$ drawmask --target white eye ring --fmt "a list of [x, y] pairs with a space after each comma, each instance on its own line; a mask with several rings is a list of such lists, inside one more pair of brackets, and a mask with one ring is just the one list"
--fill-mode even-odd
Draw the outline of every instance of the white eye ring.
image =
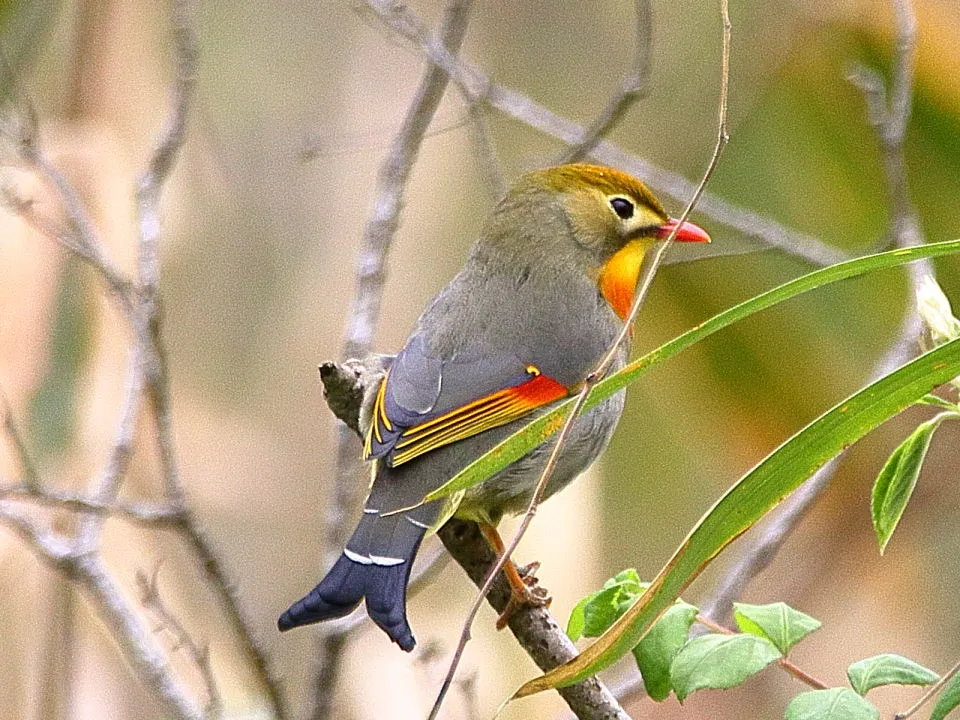
[[622, 220], [629, 220], [635, 215], [635, 206], [633, 202], [626, 198], [618, 196], [610, 199], [609, 202], [610, 206], [618, 217]]

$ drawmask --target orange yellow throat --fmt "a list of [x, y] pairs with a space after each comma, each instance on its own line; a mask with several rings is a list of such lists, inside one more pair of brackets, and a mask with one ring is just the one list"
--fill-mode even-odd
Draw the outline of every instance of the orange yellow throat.
[[602, 268], [599, 278], [599, 287], [604, 297], [622, 320], [626, 320], [631, 308], [644, 256], [653, 243], [648, 239], [636, 239], [631, 241], [612, 256]]

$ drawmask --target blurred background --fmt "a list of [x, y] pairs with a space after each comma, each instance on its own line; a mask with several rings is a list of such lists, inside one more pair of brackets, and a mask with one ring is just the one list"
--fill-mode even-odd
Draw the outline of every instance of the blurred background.
[[[278, 635], [275, 617], [321, 577], [325, 512], [333, 475], [334, 421], [323, 400], [316, 365], [339, 355], [362, 231], [371, 208], [376, 173], [424, 70], [420, 55], [346, 2], [204, 2], [199, 10], [200, 78], [185, 147], [164, 194], [163, 286], [176, 435], [189, 500], [223, 558], [299, 718], [310, 705], [316, 629]], [[577, 600], [626, 566], [652, 578], [698, 518], [730, 484], [793, 432], [863, 384], [891, 344], [910, 298], [902, 270], [821, 289], [724, 331], [636, 383], [612, 447], [589, 475], [543, 507], [515, 558], [544, 562], [539, 574], [563, 623]], [[860, 91], [844, 79], [855, 62], [889, 72], [894, 14], [885, 0], [734, 0], [729, 144], [710, 192], [853, 254], [889, 241], [889, 211], [881, 155]], [[936, 438], [913, 502], [883, 559], [878, 554], [869, 518], [870, 485], [892, 448], [927, 413], [910, 411], [853, 447], [831, 486], [771, 567], [745, 593], [749, 603], [783, 600], [823, 621], [823, 628], [794, 650], [794, 662], [830, 684], [844, 684], [847, 663], [893, 650], [943, 673], [960, 657], [958, 429], [947, 423]], [[0, 2], [0, 42], [17, 83], [38, 110], [41, 145], [77, 186], [115, 260], [129, 270], [135, 249], [133, 187], [159, 129], [171, 80], [169, 6], [149, 0]], [[118, 415], [128, 333], [93, 272], [7, 212], [0, 213], [0, 385], [46, 482], [65, 488], [88, 488], [105, 456]], [[0, 524], [0, 716], [7, 718], [151, 718], [164, 716], [153, 692], [141, 686], [86, 602]], [[628, 71], [635, 55], [632, 2], [543, 0], [535, 3], [476, 2], [462, 54], [496, 79], [580, 124], [590, 124]], [[494, 199], [474, 150], [460, 96], [448, 91], [415, 167], [392, 254], [376, 348], [397, 351], [426, 301], [457, 271]], [[626, 151], [696, 180], [713, 150], [721, 31], [714, 3], [656, 1], [651, 92], [610, 135]], [[918, 38], [915, 94], [906, 150], [911, 191], [928, 241], [960, 237], [960, 5], [950, 0], [917, 0]], [[475, 589], [453, 564], [409, 604], [419, 644], [440, 652], [403, 654], [367, 624], [351, 636], [336, 700], [339, 718], [422, 718], [429, 707]], [[135, 571], [160, 565], [159, 592], [195, 639], [207, 641], [228, 717], [269, 717], [263, 696], [188, 550], [174, 535], [111, 519], [104, 542], [106, 562], [133, 597]], [[639, 320], [635, 350], [650, 349], [730, 305], [814, 268], [801, 260], [771, 251], [665, 267]], [[460, 674], [470, 681], [450, 707], [448, 717], [485, 717], [536, 668], [484, 607]], [[697, 693], [683, 705], [638, 700], [626, 708], [636, 718], [778, 717], [801, 685], [773, 667], [736, 690]], [[561, 144], [491, 111], [490, 132], [507, 177], [552, 162]], [[124, 498], [159, 498], [161, 490], [151, 428], [144, 426]], [[57, 203], [4, 146], [2, 178], [54, 215]], [[566, 718], [560, 698], [548, 693], [507, 707], [504, 718]], [[708, 595], [744, 542], [728, 550], [684, 596], [693, 603]], [[870, 694], [886, 716], [908, 707], [918, 692], [897, 687]], [[960, 261], [936, 262], [942, 287], [960, 305]], [[741, 241], [738, 232], [704, 215], [694, 215], [719, 245]], [[172, 664], [198, 696], [203, 688], [190, 662], [173, 650]], [[435, 28], [441, 0], [420, 0], [410, 6]], [[18, 478], [11, 450], [0, 442], [0, 478]], [[608, 672], [613, 681], [636, 671], [626, 662]], [[660, 196], [675, 215], [683, 201]]]

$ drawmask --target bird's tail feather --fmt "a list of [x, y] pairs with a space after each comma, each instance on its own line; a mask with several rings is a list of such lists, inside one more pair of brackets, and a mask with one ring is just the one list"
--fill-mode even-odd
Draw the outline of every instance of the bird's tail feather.
[[320, 583], [303, 598], [295, 603], [279, 618], [278, 627], [283, 631], [299, 626], [345, 616], [354, 610], [365, 597], [368, 615], [404, 650], [410, 652], [416, 643], [406, 617], [406, 588], [414, 558], [436, 510], [424, 506], [414, 510], [383, 516], [368, 507], [343, 553]]

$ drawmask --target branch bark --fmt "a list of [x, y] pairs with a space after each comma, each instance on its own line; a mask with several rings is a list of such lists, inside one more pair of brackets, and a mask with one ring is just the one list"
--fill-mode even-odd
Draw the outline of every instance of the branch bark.
[[[547, 608], [523, 607], [511, 616], [508, 626], [521, 646], [544, 672], [570, 660], [578, 654], [576, 647]], [[373, 357], [369, 366], [363, 361], [352, 360], [344, 363], [325, 363], [324, 379], [326, 399], [331, 410], [339, 420], [352, 427], [356, 425], [363, 393], [357, 393], [357, 382], [362, 388], [376, 384], [382, 377], [385, 357]], [[497, 562], [497, 557], [480, 533], [477, 525], [470, 521], [451, 519], [437, 533], [450, 554], [463, 568], [472, 581], [479, 587]], [[581, 683], [558, 691], [578, 718], [628, 720], [629, 716], [625, 713], [609, 690], [595, 677]], [[503, 612], [510, 597], [509, 585], [502, 571], [496, 577], [486, 597], [489, 604], [498, 614]]]

